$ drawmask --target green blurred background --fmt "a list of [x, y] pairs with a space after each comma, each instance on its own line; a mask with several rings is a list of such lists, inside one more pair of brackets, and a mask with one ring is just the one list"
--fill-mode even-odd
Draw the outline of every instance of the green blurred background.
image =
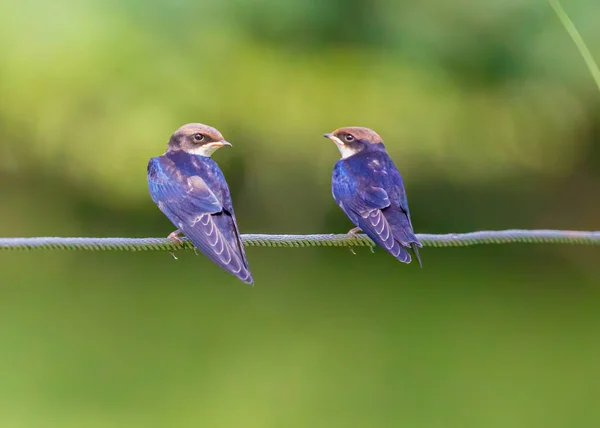
[[[0, 0], [0, 236], [165, 236], [174, 229], [147, 196], [146, 167], [149, 158], [163, 153], [170, 134], [185, 122], [202, 122], [217, 127], [234, 146], [214, 154], [229, 181], [242, 233], [343, 233], [353, 227], [330, 197], [330, 172], [339, 152], [322, 134], [342, 126], [362, 125], [378, 130], [404, 176], [416, 232], [439, 233], [512, 228], [600, 229], [600, 94], [576, 49], [546, 1], [340, 0], [66, 1]], [[185, 251], [176, 261], [167, 253], [4, 253], [0, 254], [0, 427], [463, 427], [600, 427], [600, 272], [598, 247], [510, 245], [422, 250], [423, 266], [400, 264], [382, 250], [327, 248], [284, 249], [248, 248], [248, 256], [257, 286], [246, 286], [201, 256]], [[596, 58], [600, 58], [600, 8], [595, 0], [572, 0], [564, 4]]]

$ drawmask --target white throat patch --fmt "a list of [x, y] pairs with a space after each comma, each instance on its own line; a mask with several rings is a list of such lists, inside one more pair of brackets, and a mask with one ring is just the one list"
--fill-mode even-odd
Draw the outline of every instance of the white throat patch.
[[192, 149], [186, 151], [191, 154], [204, 156], [209, 157], [218, 149], [222, 147], [222, 143], [218, 142], [214, 142], [216, 143], [209, 143], [196, 147]]
[[342, 159], [345, 159], [357, 153], [357, 151], [353, 148], [347, 146], [338, 138], [334, 136], [331, 136], [330, 139], [335, 143], [339, 150], [341, 154]]

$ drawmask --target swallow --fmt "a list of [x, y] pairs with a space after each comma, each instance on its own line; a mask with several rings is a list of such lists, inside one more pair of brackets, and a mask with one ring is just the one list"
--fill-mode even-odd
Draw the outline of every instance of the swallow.
[[178, 228], [167, 237], [182, 244], [178, 236], [182, 233], [205, 255], [222, 268], [250, 285], [254, 283], [249, 267], [236, 220], [229, 189], [223, 173], [217, 164], [211, 157], [214, 151], [224, 146], [231, 146], [217, 129], [198, 123], [190, 123], [179, 128], [170, 138], [166, 152], [162, 155], [150, 159], [147, 170], [148, 185], [151, 198], [165, 215]]
[[411, 256], [407, 249], [412, 249], [422, 268], [422, 265], [418, 250], [422, 245], [414, 233], [409, 211], [407, 198], [401, 175], [386, 151], [382, 138], [373, 130], [360, 127], [345, 127], [323, 135], [335, 143], [341, 154], [341, 158], [335, 165], [332, 176], [332, 193], [336, 202], [357, 227], [347, 233], [354, 234], [361, 230], [377, 244], [385, 249], [401, 262], [410, 264]]

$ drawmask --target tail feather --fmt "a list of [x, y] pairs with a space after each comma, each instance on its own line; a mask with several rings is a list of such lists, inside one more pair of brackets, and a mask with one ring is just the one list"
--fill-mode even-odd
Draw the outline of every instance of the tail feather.
[[402, 246], [400, 246], [400, 250], [398, 255], [396, 257], [397, 260], [404, 263], [410, 263], [411, 261], [411, 256], [409, 252]]
[[414, 233], [409, 219], [404, 213], [400, 213], [396, 211], [385, 211], [386, 218], [392, 227], [394, 238], [403, 248], [405, 255], [401, 252], [397, 259], [405, 263], [410, 263], [411, 257], [408, 249], [412, 249], [413, 252], [418, 261], [421, 268], [422, 268], [422, 262], [418, 250], [422, 245]]
[[413, 251], [418, 261], [421, 268], [423, 267], [422, 264], [422, 262], [419, 253], [418, 248], [421, 247], [421, 244], [417, 242], [412, 242], [411, 245]]

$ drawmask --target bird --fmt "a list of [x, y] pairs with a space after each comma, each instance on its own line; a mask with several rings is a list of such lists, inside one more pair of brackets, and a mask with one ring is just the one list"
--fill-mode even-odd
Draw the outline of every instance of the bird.
[[411, 256], [408, 249], [412, 249], [421, 267], [422, 265], [418, 250], [423, 246], [414, 233], [408, 206], [408, 202], [401, 175], [394, 163], [387, 153], [382, 139], [374, 130], [362, 127], [344, 127], [323, 135], [334, 142], [341, 154], [341, 158], [334, 166], [332, 177], [332, 192], [335, 201], [355, 225], [348, 233], [354, 235], [361, 230], [377, 244], [385, 249], [401, 262], [410, 264]]
[[169, 140], [166, 152], [162, 155], [150, 159], [147, 168], [148, 185], [151, 198], [161, 211], [178, 228], [167, 237], [181, 244], [180, 234], [184, 234], [202, 253], [222, 268], [248, 284], [254, 284], [237, 223], [228, 186], [222, 171], [211, 156], [217, 149], [226, 146], [231, 146], [217, 129], [200, 123], [190, 123], [182, 126], [173, 133]]

